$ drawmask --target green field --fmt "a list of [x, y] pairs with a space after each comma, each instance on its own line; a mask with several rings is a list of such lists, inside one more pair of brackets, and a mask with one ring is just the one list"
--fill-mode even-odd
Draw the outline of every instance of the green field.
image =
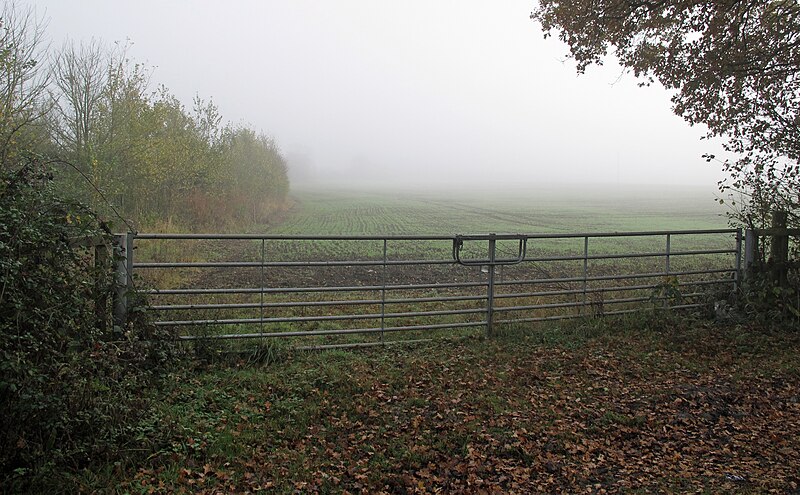
[[[583, 233], [717, 229], [728, 228], [724, 208], [715, 202], [714, 191], [697, 188], [630, 188], [618, 189], [525, 189], [470, 191], [349, 190], [338, 188], [307, 188], [294, 191], [289, 211], [273, 224], [252, 227], [248, 233], [284, 235], [339, 235], [352, 236], [375, 235], [430, 235], [451, 236], [460, 234], [511, 233], [535, 234], [540, 233]], [[142, 242], [136, 255], [140, 260], [211, 261], [228, 258], [233, 254], [242, 259], [258, 259], [261, 255], [260, 243], [246, 241], [219, 243], [183, 241], [178, 242]], [[333, 259], [352, 259], [354, 255], [377, 260], [382, 256], [382, 244], [378, 242], [315, 242], [292, 242], [280, 241], [267, 246], [268, 255], [301, 259], [323, 256]], [[593, 239], [592, 246], [594, 252], [610, 252], [663, 245], [663, 237], [637, 239]], [[545, 252], [583, 251], [582, 240], [557, 240], [537, 241], [535, 248]], [[439, 242], [396, 242], [393, 247], [400, 254], [434, 252], [440, 249]], [[729, 241], [730, 235], [714, 238], [681, 238], [675, 250], [708, 247]], [[444, 251], [450, 247], [444, 242]]]
[[651, 188], [609, 188], [497, 189], [453, 191], [408, 191], [387, 189], [373, 191], [314, 188], [295, 190], [293, 196], [298, 203], [284, 222], [268, 231], [278, 234], [331, 234], [354, 235], [370, 234], [393, 235], [431, 234], [444, 235], [475, 233], [554, 233], [702, 229], [726, 228], [725, 210], [715, 202], [714, 191], [703, 188]]
[[[266, 233], [292, 235], [443, 235], [497, 233], [554, 234], [719, 229], [728, 228], [725, 208], [715, 201], [714, 191], [706, 188], [630, 187], [619, 188], [554, 188], [550, 189], [524, 188], [451, 191], [415, 191], [386, 189], [373, 191], [317, 188], [300, 189], [294, 192], [295, 205], [281, 224], [266, 229]], [[664, 237], [652, 238], [632, 238], [592, 239], [591, 250], [597, 254], [664, 248]], [[583, 240], [554, 239], [537, 241], [530, 246], [542, 253], [582, 253]], [[714, 248], [730, 242], [730, 236], [698, 237], [687, 236], [675, 239], [674, 250]], [[394, 243], [398, 255], [422, 254], [439, 255], [449, 247], [440, 243]], [[351, 244], [339, 242], [315, 245], [322, 255], [332, 257], [355, 254]], [[273, 249], [298, 254], [308, 251], [302, 243], [283, 243]], [[374, 259], [380, 256], [380, 244], [374, 244], [370, 250], [358, 254]], [[501, 251], [512, 255], [516, 248], [513, 242], [499, 247]]]
[[[254, 233], [309, 236], [322, 235], [364, 236], [441, 235], [492, 233], [554, 234], [705, 229], [726, 228], [725, 219], [712, 194], [703, 190], [651, 189], [610, 190], [534, 190], [438, 192], [428, 191], [309, 189], [295, 191], [292, 207], [279, 223], [254, 229]], [[442, 240], [300, 240], [295, 239], [190, 241], [180, 240], [140, 240], [138, 261], [213, 261], [277, 262], [382, 261], [424, 260], [442, 263], [409, 266], [395, 265], [294, 266], [235, 268], [194, 268], [159, 271], [163, 277], [145, 280], [157, 287], [246, 288], [291, 288], [458, 283], [487, 283], [487, 271], [479, 266], [460, 266], [452, 262], [453, 241], [449, 237]], [[384, 291], [308, 292], [159, 297], [159, 304], [246, 304], [249, 308], [170, 310], [162, 316], [171, 320], [268, 319], [266, 323], [216, 325], [201, 330], [202, 335], [300, 331], [305, 332], [469, 323], [465, 332], [484, 331], [478, 324], [486, 318], [486, 286]], [[684, 283], [681, 294], [697, 300], [700, 277], [686, 276], [677, 281], [635, 278], [614, 282], [627, 288], [610, 293], [597, 292], [607, 281], [541, 283], [497, 286], [495, 304], [499, 309], [498, 321], [553, 317], [633, 309], [661, 290], [659, 284]], [[547, 261], [497, 267], [496, 282], [665, 272], [665, 257], [647, 256], [618, 259]], [[665, 252], [666, 235], [589, 238], [588, 255]], [[580, 238], [530, 239], [527, 244], [527, 258], [583, 256], [585, 238]], [[671, 252], [734, 247], [732, 234], [671, 236]], [[297, 340], [312, 345], [427, 337], [438, 333], [453, 334], [452, 328], [439, 332], [315, 337], [308, 334]], [[672, 256], [670, 272], [734, 266], [732, 254]], [[467, 241], [462, 252], [463, 258], [488, 259], [488, 241]], [[515, 258], [519, 252], [519, 241], [498, 241], [498, 257]], [[530, 310], [507, 310], [508, 306], [535, 306], [554, 305]], [[451, 302], [419, 301], [409, 299], [451, 298]], [[612, 300], [639, 298], [630, 304]], [[381, 320], [383, 313], [400, 315]], [[441, 313], [452, 310], [462, 312], [457, 315]], [[723, 286], [730, 288], [729, 274]], [[436, 314], [406, 316], [420, 312]], [[471, 300], [452, 301], [462, 296]], [[185, 332], [197, 335], [189, 326]]]

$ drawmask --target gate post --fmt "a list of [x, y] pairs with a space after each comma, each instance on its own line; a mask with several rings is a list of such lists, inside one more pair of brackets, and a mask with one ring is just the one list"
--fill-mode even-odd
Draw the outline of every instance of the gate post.
[[738, 295], [741, 289], [742, 273], [742, 242], [743, 240], [741, 228], [737, 228], [735, 238], [734, 280], [734, 295]]
[[490, 234], [489, 239], [489, 249], [488, 256], [489, 260], [488, 273], [487, 308], [487, 337], [494, 337], [493, 320], [493, 314], [494, 310], [493, 306], [494, 302], [495, 267], [496, 253], [496, 243], [495, 234]]
[[107, 245], [102, 240], [94, 245], [95, 257], [95, 294], [94, 298], [95, 302], [95, 318], [97, 327], [104, 335], [107, 329], [108, 311], [108, 290], [109, 258]]
[[115, 263], [114, 290], [114, 302], [113, 307], [114, 325], [123, 328], [127, 321], [129, 305], [128, 298], [128, 292], [132, 287], [133, 249], [134, 234], [130, 232], [126, 234], [115, 234], [113, 245]]
[[745, 229], [745, 236], [744, 258], [743, 271], [743, 277], [745, 280], [749, 278], [753, 275], [754, 264], [756, 260], [758, 249], [758, 238], [753, 229]]
[[770, 257], [772, 264], [771, 270], [772, 274], [773, 282], [782, 287], [788, 286], [788, 272], [787, 268], [788, 256], [788, 244], [789, 238], [786, 232], [787, 222], [787, 211], [774, 211], [772, 215], [772, 232], [770, 251]]

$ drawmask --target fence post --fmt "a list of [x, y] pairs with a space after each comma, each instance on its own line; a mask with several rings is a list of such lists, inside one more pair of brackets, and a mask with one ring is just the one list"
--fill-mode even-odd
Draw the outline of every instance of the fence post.
[[772, 215], [772, 232], [770, 251], [771, 269], [773, 281], [782, 287], [788, 286], [788, 272], [787, 268], [788, 256], [788, 242], [789, 238], [785, 230], [787, 226], [787, 212], [783, 211], [774, 211]]
[[759, 249], [758, 244], [758, 237], [753, 229], [745, 229], [745, 242], [744, 265], [744, 278], [746, 279], [750, 278], [753, 274], [754, 265], [756, 261], [757, 255]]
[[385, 331], [386, 297], [387, 273], [387, 264], [388, 260], [387, 253], [387, 247], [388, 241], [385, 237], [383, 240], [383, 251], [381, 281], [381, 328], [380, 341], [383, 342], [385, 337], [384, 335]]
[[259, 312], [260, 316], [259, 326], [260, 338], [260, 342], [263, 346], [264, 320], [264, 290], [265, 282], [264, 275], [265, 253], [266, 253], [265, 244], [266, 239], [262, 238], [261, 241], [261, 254], [260, 275], [259, 279], [260, 291], [260, 308]]
[[127, 293], [132, 287], [133, 243], [134, 233], [128, 233], [126, 234], [115, 234], [114, 239], [115, 278], [114, 291], [114, 325], [123, 328], [127, 320], [129, 306]]
[[109, 260], [108, 247], [102, 240], [94, 245], [95, 255], [95, 313], [96, 325], [99, 330], [104, 333], [107, 329], [108, 313], [108, 288]]
[[735, 240], [735, 244], [734, 277], [734, 293], [738, 294], [741, 288], [742, 272], [742, 228], [737, 228]]
[[493, 314], [495, 273], [496, 243], [495, 234], [489, 234], [489, 251], [488, 256], [489, 260], [488, 273], [487, 309], [487, 336], [490, 337], [494, 336], [493, 321]]
[[582, 315], [586, 314], [587, 299], [588, 281], [588, 255], [589, 237], [584, 235], [583, 265], [582, 298], [582, 305], [580, 311]]

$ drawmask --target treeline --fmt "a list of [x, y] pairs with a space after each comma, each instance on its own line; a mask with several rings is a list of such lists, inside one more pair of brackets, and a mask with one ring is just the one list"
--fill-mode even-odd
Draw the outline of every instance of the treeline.
[[267, 220], [283, 201], [288, 187], [285, 163], [274, 141], [245, 126], [223, 125], [217, 106], [197, 98], [189, 111], [166, 88], [150, 89], [150, 70], [127, 59], [124, 47], [107, 47], [98, 42], [65, 45], [61, 50], [47, 50], [40, 22], [28, 11], [5, 1], [0, 6], [0, 357], [0, 493], [83, 493], [82, 476], [94, 476], [102, 465], [146, 462], [147, 452], [158, 450], [164, 439], [151, 436], [147, 425], [152, 396], [180, 353], [169, 330], [149, 326], [143, 312], [132, 312], [125, 323], [109, 318], [114, 280], [113, 258], [93, 256], [85, 240], [110, 246], [112, 229], [123, 229], [119, 217], [148, 229], [165, 220], [190, 228]]
[[189, 110], [163, 85], [153, 91], [150, 69], [127, 58], [127, 45], [105, 45], [97, 40], [86, 43], [69, 42], [57, 50], [41, 50], [43, 33], [29, 13], [23, 16], [6, 5], [3, 19], [4, 87], [2, 115], [7, 154], [25, 150], [49, 157], [58, 188], [65, 195], [89, 205], [95, 211], [110, 214], [112, 206], [125, 217], [140, 225], [150, 226], [163, 221], [195, 226], [217, 226], [235, 223], [267, 222], [284, 204], [289, 185], [285, 161], [273, 139], [245, 125], [225, 124], [215, 103], [196, 97]]
[[[43, 50], [43, 30], [29, 11], [20, 10], [5, 2], [0, 13], [0, 288], [0, 418], [0, 493], [80, 492], [57, 480], [63, 471], [86, 469], [98, 459], [115, 459], [130, 435], [130, 428], [146, 411], [145, 391], [155, 386], [170, 360], [170, 335], [161, 336], [142, 323], [114, 327], [107, 317], [113, 274], [108, 257], [92, 260], [91, 251], [80, 247], [81, 240], [88, 238], [111, 242], [104, 216], [85, 204], [91, 203], [100, 211], [111, 208], [102, 191], [111, 191], [124, 201], [134, 197], [145, 187], [144, 163], [156, 170], [163, 166], [155, 160], [145, 161], [155, 142], [168, 140], [170, 133], [196, 134], [194, 123], [173, 99], [171, 118], [183, 120], [138, 122], [139, 117], [159, 112], [167, 98], [146, 96], [144, 82], [132, 79], [139, 73], [126, 63], [109, 65], [110, 58], [98, 58], [94, 73], [83, 49], [54, 55]], [[126, 214], [150, 215], [156, 211], [138, 200], [125, 206]], [[176, 154], [190, 149], [181, 143], [161, 144]], [[129, 176], [143, 178], [129, 190], [124, 183]], [[130, 111], [122, 119], [121, 106]]]

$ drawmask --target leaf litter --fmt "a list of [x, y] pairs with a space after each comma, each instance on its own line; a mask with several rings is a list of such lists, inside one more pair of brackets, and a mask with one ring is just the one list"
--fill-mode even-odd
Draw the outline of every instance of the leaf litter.
[[255, 370], [218, 370], [194, 379], [194, 387], [212, 389], [225, 400], [197, 403], [198, 397], [178, 386], [164, 403], [190, 401], [196, 418], [183, 418], [202, 434], [197, 418], [212, 418], [216, 435], [192, 440], [193, 448], [156, 455], [121, 484], [147, 492], [222, 493], [636, 493], [671, 492], [795, 493], [800, 488], [800, 375], [797, 364], [797, 337], [768, 339], [758, 352], [750, 352], [718, 329], [710, 328], [676, 344], [669, 337], [593, 338], [577, 346], [543, 345], [533, 333], [530, 338], [479, 339], [355, 353], [339, 352], [294, 356], [289, 362]]

